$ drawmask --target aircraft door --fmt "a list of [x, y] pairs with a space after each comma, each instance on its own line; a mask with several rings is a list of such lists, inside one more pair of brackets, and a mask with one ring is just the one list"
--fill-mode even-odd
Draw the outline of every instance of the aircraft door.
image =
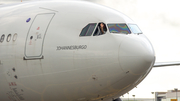
[[53, 13], [49, 13], [45, 14], [40, 14], [36, 15], [36, 16], [28, 32], [25, 45], [25, 55], [24, 59], [42, 59], [43, 57], [42, 52], [43, 54], [43, 45], [45, 36], [52, 19], [53, 18], [55, 14]]

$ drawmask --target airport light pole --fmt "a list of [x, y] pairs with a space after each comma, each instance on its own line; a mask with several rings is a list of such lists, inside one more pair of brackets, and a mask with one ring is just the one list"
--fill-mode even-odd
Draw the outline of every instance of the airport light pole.
[[178, 88], [174, 88], [174, 89], [176, 92], [176, 101], [177, 99], [177, 94]]
[[135, 101], [135, 95], [131, 95], [134, 97], [134, 101]]
[[[154, 94], [154, 92], [150, 92], [152, 93], [153, 96]], [[153, 97], [153, 101], [154, 101], [154, 95]]]
[[128, 101], [129, 101], [129, 92], [127, 93], [128, 95]]

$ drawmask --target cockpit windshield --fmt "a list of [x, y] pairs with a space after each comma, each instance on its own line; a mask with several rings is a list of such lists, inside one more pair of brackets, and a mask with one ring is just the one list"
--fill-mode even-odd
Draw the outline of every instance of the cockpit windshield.
[[130, 34], [131, 32], [126, 24], [107, 24], [109, 29], [110, 33], [119, 33]]
[[134, 34], [142, 34], [142, 32], [136, 24], [128, 24], [129, 27]]

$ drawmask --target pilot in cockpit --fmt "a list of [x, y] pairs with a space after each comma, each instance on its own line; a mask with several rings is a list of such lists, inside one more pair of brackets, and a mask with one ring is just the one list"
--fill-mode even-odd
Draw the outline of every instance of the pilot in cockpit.
[[101, 22], [100, 24], [99, 22], [100, 32], [101, 30], [101, 35], [106, 33], [107, 30], [105, 24]]
[[97, 36], [105, 34], [107, 30], [106, 25], [102, 22], [101, 21], [98, 25], [98, 26], [95, 31], [93, 35], [93, 36]]

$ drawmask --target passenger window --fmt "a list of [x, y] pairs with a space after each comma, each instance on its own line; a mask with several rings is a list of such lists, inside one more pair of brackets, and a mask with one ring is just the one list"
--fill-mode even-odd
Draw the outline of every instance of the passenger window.
[[9, 42], [11, 39], [11, 35], [10, 33], [7, 37], [7, 40], [5, 41]]
[[102, 22], [100, 22], [97, 27], [93, 35], [94, 36], [102, 35], [106, 33], [107, 31], [107, 29], [106, 25]]
[[82, 29], [80, 36], [91, 36], [95, 28], [96, 24], [97, 23], [91, 23], [93, 24], [89, 24]]
[[108, 26], [110, 33], [119, 33], [130, 34], [131, 32], [126, 24], [108, 24]]
[[13, 41], [16, 41], [17, 37], [17, 33], [16, 32], [13, 36]]
[[4, 40], [5, 36], [4, 34], [3, 34], [0, 39], [1, 44]]

